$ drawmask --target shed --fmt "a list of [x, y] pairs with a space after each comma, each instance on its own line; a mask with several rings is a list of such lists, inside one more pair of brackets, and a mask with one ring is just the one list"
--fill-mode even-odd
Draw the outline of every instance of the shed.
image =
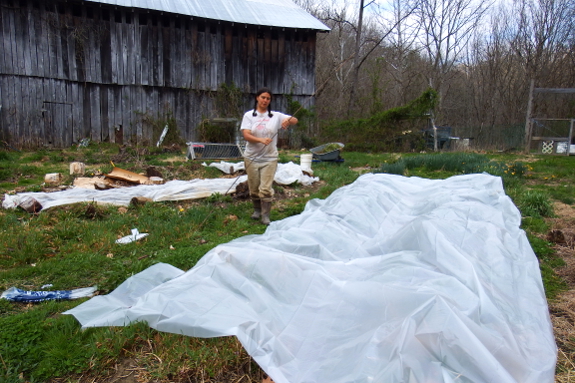
[[124, 144], [146, 144], [158, 139], [164, 121], [174, 120], [183, 139], [197, 140], [197, 128], [204, 118], [222, 117], [221, 108], [232, 89], [245, 107], [258, 87], [267, 86], [275, 93], [275, 108], [286, 108], [285, 94], [302, 103], [314, 94], [316, 34], [330, 29], [290, 0], [174, 0], [164, 1], [142, 0], [0, 0], [0, 139], [19, 147], [67, 147], [88, 138], [94, 141]]

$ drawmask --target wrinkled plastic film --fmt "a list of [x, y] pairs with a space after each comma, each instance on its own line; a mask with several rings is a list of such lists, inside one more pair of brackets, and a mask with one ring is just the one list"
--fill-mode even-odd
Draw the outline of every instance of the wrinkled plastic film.
[[[136, 276], [130, 278], [130, 299], [126, 299], [126, 289], [119, 289], [104, 297], [96, 297], [67, 312], [75, 316], [84, 327], [128, 324], [141, 319], [157, 330], [201, 337], [235, 335], [258, 364], [278, 383], [313, 382], [553, 382], [556, 357], [556, 349], [537, 259], [520, 227], [520, 213], [504, 192], [500, 178], [484, 174], [457, 176], [442, 181], [380, 174], [361, 176], [352, 184], [337, 190], [327, 199], [310, 201], [302, 213], [271, 224], [263, 235], [247, 236], [213, 248], [188, 272], [175, 271], [172, 280], [149, 282], [141, 290]], [[158, 264], [140, 273], [145, 276], [175, 269], [170, 265]]]

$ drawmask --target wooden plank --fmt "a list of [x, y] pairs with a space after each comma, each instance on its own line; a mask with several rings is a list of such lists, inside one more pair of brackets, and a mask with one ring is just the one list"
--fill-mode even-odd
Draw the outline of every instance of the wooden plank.
[[47, 8], [46, 17], [46, 33], [47, 39], [48, 57], [49, 63], [48, 67], [48, 72], [45, 77], [50, 78], [58, 78], [57, 44], [56, 42], [57, 38], [57, 28], [54, 26], [58, 24], [58, 19], [56, 9], [56, 5], [53, 5]]
[[[87, 24], [89, 26], [86, 28], [87, 42], [87, 67], [86, 65], [87, 72], [87, 76], [86, 81], [96, 83], [101, 83], [101, 65], [100, 56], [101, 58], [100, 40], [97, 32], [92, 26]], [[92, 94], [92, 89], [89, 93]]]
[[124, 126], [123, 124], [122, 93], [122, 86], [117, 86], [113, 88], [114, 96], [114, 105], [115, 103], [114, 111], [115, 115], [114, 120], [114, 125], [116, 130], [115, 134], [115, 138], [114, 142], [118, 144], [124, 144], [123, 135], [123, 130]]
[[55, 53], [56, 69], [54, 77], [60, 79], [65, 78], [64, 72], [64, 68], [62, 40], [62, 35], [66, 33], [65, 31], [66, 25], [66, 13], [60, 14], [57, 10], [56, 15], [57, 20], [54, 28], [53, 28], [55, 47]]
[[227, 24], [223, 29], [224, 39], [224, 43], [223, 54], [225, 75], [224, 82], [229, 85], [233, 83], [233, 61], [234, 57], [233, 52], [233, 31], [231, 25]]
[[102, 106], [102, 117], [106, 113], [107, 115], [106, 120], [108, 125], [103, 128], [107, 128], [107, 134], [109, 142], [114, 142], [115, 135], [114, 130], [115, 125], [116, 127], [116, 115], [114, 112], [114, 108], [116, 104], [114, 97], [113, 85], [105, 86], [106, 92], [106, 98], [107, 102], [106, 109], [105, 113]]
[[530, 139], [533, 141], [546, 141], [565, 142], [570, 141], [570, 137], [550, 137], [538, 136], [534, 136]]
[[284, 87], [286, 75], [286, 61], [287, 57], [286, 50], [286, 33], [284, 29], [281, 29], [278, 33], [278, 60], [276, 73], [275, 75], [277, 80], [276, 84], [278, 90], [282, 93], [286, 93]]
[[136, 84], [136, 68], [138, 56], [137, 51], [140, 47], [136, 47], [136, 33], [133, 24], [129, 24], [125, 22], [126, 18], [126, 14], [123, 14], [124, 27], [126, 32], [126, 36], [127, 56], [127, 83], [131, 85]]
[[197, 89], [197, 77], [199, 73], [198, 56], [198, 25], [196, 21], [192, 20], [189, 34], [190, 38], [189, 53], [191, 65], [190, 64], [191, 69], [190, 73], [189, 86], [192, 89]]
[[46, 57], [46, 36], [43, 34], [44, 30], [42, 26], [44, 18], [42, 16], [43, 4], [38, 4], [38, 8], [32, 8], [30, 12], [30, 37], [31, 45], [33, 45], [32, 54], [36, 55], [34, 60], [32, 58], [34, 70], [34, 76], [45, 76], [45, 68], [44, 68]]
[[72, 123], [71, 128], [72, 136], [71, 138], [72, 142], [79, 142], [83, 137], [82, 131], [83, 111], [83, 95], [81, 85], [75, 82], [71, 82], [69, 85], [70, 102], [73, 104], [72, 113]]
[[15, 17], [15, 11], [10, 8], [4, 16], [4, 30], [3, 32], [4, 36], [8, 36], [7, 47], [5, 45], [5, 52], [2, 52], [6, 55], [7, 73], [12, 74], [19, 74], [18, 63], [18, 54], [17, 49], [18, 45], [16, 41], [14, 21]]
[[0, 74], [6, 74], [10, 72], [11, 65], [7, 65], [8, 57], [7, 50], [11, 49], [9, 35], [6, 34], [7, 16], [8, 9], [4, 7], [0, 7], [0, 37], [3, 37], [0, 41], [0, 48], [2, 52], [0, 56]]
[[249, 27], [247, 34], [247, 43], [248, 65], [248, 71], [247, 82], [249, 89], [251, 93], [255, 93], [260, 86], [263, 86], [258, 84], [257, 71], [257, 65], [258, 61], [257, 52], [257, 36], [255, 28]]
[[[257, 66], [256, 77], [256, 89], [264, 86], [269, 87], [269, 86], [266, 82], [266, 76], [264, 76], [265, 71], [266, 73], [267, 66], [265, 63], [265, 48], [264, 39], [260, 37], [260, 32], [258, 29], [257, 46], [257, 61], [256, 68]], [[277, 91], [272, 89], [272, 92]]]
[[27, 25], [23, 24], [25, 19], [20, 7], [15, 13], [13, 21], [14, 21], [14, 41], [16, 45], [16, 62], [15, 62], [17, 70], [16, 73], [20, 75], [26, 75], [26, 66], [29, 65], [30, 58], [29, 54], [27, 55], [29, 47], [29, 40], [26, 33], [27, 29]]
[[64, 110], [65, 128], [65, 143], [66, 147], [70, 146], [74, 143], [73, 138], [73, 129], [74, 125], [73, 114], [74, 105], [71, 99], [71, 83], [67, 81], [62, 81], [62, 85], [63, 89], [66, 94], [66, 102]]
[[33, 75], [37, 75], [37, 59], [36, 48], [37, 44], [35, 40], [34, 27], [34, 17], [32, 11], [32, 4], [28, 3], [26, 8], [22, 8], [22, 25], [25, 42], [25, 61], [24, 65], [25, 69], [25, 74], [29, 76]]
[[139, 80], [139, 84], [145, 85], [149, 85], [150, 83], [150, 43], [149, 39], [150, 37], [148, 24], [144, 25], [139, 25], [140, 45], [140, 59]]
[[152, 76], [150, 84], [154, 86], [163, 86], [163, 58], [161, 57], [163, 50], [161, 44], [161, 31], [160, 27], [156, 24], [151, 26], [150, 47], [151, 54]]
[[98, 90], [100, 94], [100, 113], [101, 119], [100, 123], [101, 127], [101, 142], [105, 142], [109, 141], [110, 136], [109, 132], [109, 128], [110, 124], [109, 119], [108, 88], [106, 85], [100, 85]]
[[15, 80], [19, 83], [22, 90], [21, 97], [18, 101], [22, 124], [22, 128], [21, 132], [28, 141], [28, 145], [32, 147], [35, 143], [36, 137], [34, 130], [32, 128], [31, 113], [30, 106], [31, 102], [30, 97], [30, 91], [32, 90], [30, 86], [29, 78], [24, 76], [20, 76]]
[[44, 135], [43, 133], [44, 141], [44, 145], [49, 146], [53, 145], [54, 141], [54, 133], [55, 135], [53, 124], [53, 113], [49, 107], [52, 100], [53, 102], [51, 83], [52, 79], [46, 78], [43, 82], [43, 98], [42, 103], [43, 119]]
[[100, 95], [99, 86], [95, 84], [88, 84], [89, 89], [91, 116], [91, 127], [90, 136], [92, 140], [99, 142], [102, 138], [101, 132], [102, 128], [101, 122], [100, 99]]
[[123, 86], [121, 92], [122, 90], [121, 102], [123, 134], [124, 139], [124, 143], [129, 144], [134, 143], [133, 138], [133, 132], [132, 132], [130, 107], [131, 97], [131, 86]]
[[105, 84], [109, 84], [113, 82], [113, 72], [114, 70], [112, 64], [112, 38], [110, 30], [107, 26], [103, 21], [94, 22], [97, 27], [99, 32], [100, 48], [100, 57], [101, 79], [101, 83]]
[[195, 89], [199, 90], [203, 90], [207, 89], [207, 85], [209, 76], [209, 67], [208, 58], [209, 50], [206, 36], [209, 32], [209, 26], [206, 26], [204, 31], [198, 30], [197, 37], [197, 67], [198, 71], [197, 74], [197, 83]]
[[30, 86], [31, 104], [30, 109], [33, 116], [33, 125], [32, 127], [35, 132], [36, 136], [34, 141], [36, 146], [41, 147], [44, 140], [44, 130], [42, 114], [43, 112], [43, 101], [44, 97], [43, 92], [43, 79], [40, 77], [30, 78]]
[[39, 53], [42, 57], [38, 60], [42, 62], [43, 72], [43, 77], [49, 78], [51, 75], [51, 52], [50, 47], [51, 41], [50, 37], [51, 33], [51, 28], [49, 22], [51, 15], [51, 7], [46, 6], [45, 4], [41, 3], [40, 5], [40, 9], [39, 26], [40, 30], [39, 39], [40, 43], [39, 48]]
[[[130, 65], [131, 61], [129, 57], [129, 51], [128, 47], [129, 41], [129, 28], [123, 23], [120, 21], [119, 23], [115, 17], [117, 26], [121, 31], [121, 41], [120, 39], [121, 54], [123, 66], [123, 71], [122, 76], [123, 78], [122, 85], [131, 84], [131, 74]], [[119, 11], [115, 11], [114, 14], [118, 12]]]
[[162, 85], [167, 87], [171, 86], [171, 77], [172, 67], [171, 63], [172, 47], [171, 28], [165, 27], [162, 22], [162, 26], [160, 28], [162, 40], [161, 42], [162, 48], [162, 61], [160, 64], [163, 69], [163, 80]]
[[13, 112], [14, 128], [15, 135], [22, 138], [22, 142], [25, 146], [29, 146], [29, 137], [26, 133], [23, 119], [24, 113], [22, 106], [22, 100], [23, 96], [22, 87], [23, 87], [22, 80], [24, 77], [17, 76], [13, 76], [12, 78], [14, 90], [14, 99]]
[[[3, 80], [5, 76], [1, 74], [3, 72], [0, 72], [0, 140], [8, 141], [9, 137], [9, 132], [6, 125], [4, 116], [4, 112], [5, 108], [4, 105], [3, 100], [8, 97], [3, 94], [5, 93], [4, 88], [4, 84]], [[2, 14], [0, 9], [0, 15]], [[1, 25], [0, 23], [0, 31], [1, 29]], [[0, 60], [1, 63], [1, 57]]]
[[110, 80], [112, 84], [118, 84], [118, 74], [120, 70], [120, 61], [118, 55], [119, 51], [118, 38], [118, 28], [116, 23], [115, 12], [110, 10], [110, 59], [111, 71], [112, 79]]
[[17, 145], [18, 143], [18, 136], [14, 136], [14, 112], [15, 102], [14, 91], [13, 76], [4, 76], [4, 74], [1, 78], [1, 83], [3, 91], [3, 98], [0, 100], [2, 108], [2, 113], [1, 113], [3, 120], [2, 125], [10, 136], [11, 142]]

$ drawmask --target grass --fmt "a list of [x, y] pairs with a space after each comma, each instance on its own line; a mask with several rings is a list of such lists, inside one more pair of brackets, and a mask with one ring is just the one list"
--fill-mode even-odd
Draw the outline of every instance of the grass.
[[[152, 203], [124, 208], [85, 203], [55, 207], [34, 216], [21, 210], [0, 210], [0, 291], [13, 286], [35, 291], [45, 284], [52, 284], [55, 290], [97, 285], [100, 294], [107, 294], [130, 276], [158, 262], [165, 262], [187, 271], [211, 248], [244, 235], [264, 233], [265, 227], [249, 219], [251, 203], [228, 196], [216, 195], [204, 200]], [[158, 332], [141, 323], [119, 328], [93, 328], [82, 332], [73, 317], [59, 314], [82, 301], [51, 301], [33, 305], [13, 303], [0, 299], [0, 365], [0, 382], [49, 382], [58, 377], [71, 382], [80, 374], [99, 380], [111, 375], [118, 360], [130, 360], [140, 366], [147, 381], [225, 381], [234, 376], [255, 380], [261, 379], [259, 369], [234, 338], [199, 339]], [[278, 220], [300, 213], [309, 199], [327, 197], [335, 190], [352, 182], [365, 170], [432, 178], [445, 178], [451, 175], [485, 171], [502, 177], [507, 192], [522, 212], [523, 226], [540, 261], [547, 296], [551, 299], [567, 287], [553, 270], [562, 264], [542, 235], [549, 230], [546, 219], [553, 216], [552, 201], [569, 202], [575, 176], [564, 168], [572, 168], [572, 158], [557, 157], [463, 153], [409, 155], [344, 152], [345, 163], [313, 163], [314, 174], [322, 181], [311, 188], [299, 185], [275, 186], [281, 201], [272, 212], [272, 220]], [[67, 184], [74, 180], [68, 173], [70, 161], [83, 161], [88, 175], [109, 172], [114, 166], [137, 172], [153, 166], [162, 171], [166, 179], [212, 178], [222, 176], [218, 169], [202, 167], [198, 162], [185, 161], [184, 152], [168, 152], [145, 148], [123, 148], [106, 144], [91, 144], [85, 148], [30, 152], [0, 152], [0, 192], [42, 191], [45, 173], [61, 172]], [[133, 227], [150, 235], [141, 241], [121, 246], [114, 242], [129, 233]], [[297, 152], [283, 151], [280, 157], [281, 162], [298, 161]]]

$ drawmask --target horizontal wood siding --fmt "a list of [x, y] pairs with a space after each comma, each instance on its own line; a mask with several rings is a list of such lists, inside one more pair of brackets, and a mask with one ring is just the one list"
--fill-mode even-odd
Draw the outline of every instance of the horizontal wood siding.
[[315, 90], [315, 32], [251, 26], [87, 3], [82, 1], [62, 1], [0, 0], [0, 139], [9, 141], [13, 145], [34, 147], [40, 145], [63, 147], [73, 145], [86, 137], [92, 140], [141, 144], [154, 142], [158, 133], [150, 122], [175, 117], [181, 136], [186, 140], [196, 140], [196, 128], [204, 117], [217, 117], [215, 95], [222, 84], [233, 85], [245, 92], [245, 108], [252, 107], [252, 94], [260, 87], [267, 86], [275, 93], [274, 108], [286, 108], [284, 94], [292, 94], [295, 100], [308, 100]]

